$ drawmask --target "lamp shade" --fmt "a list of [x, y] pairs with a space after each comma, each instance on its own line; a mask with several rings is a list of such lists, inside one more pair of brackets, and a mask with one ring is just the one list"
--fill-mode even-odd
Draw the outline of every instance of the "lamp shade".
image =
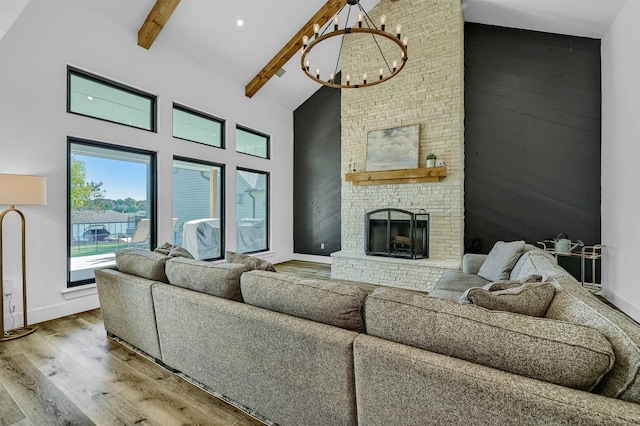
[[46, 178], [41, 176], [9, 174], [0, 174], [0, 205], [47, 205]]

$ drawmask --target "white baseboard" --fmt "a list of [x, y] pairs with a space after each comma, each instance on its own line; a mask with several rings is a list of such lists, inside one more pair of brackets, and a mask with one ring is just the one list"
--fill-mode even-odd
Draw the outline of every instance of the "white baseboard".
[[48, 306], [28, 311], [28, 320], [30, 324], [35, 324], [46, 321], [98, 308], [100, 307], [97, 293], [89, 296], [72, 299], [60, 304]]
[[621, 296], [616, 293], [609, 290], [604, 286], [600, 294], [605, 298], [636, 321], [640, 323], [640, 307], [634, 304], [629, 302], [628, 299]]
[[298, 254], [294, 253], [293, 256], [293, 260], [305, 261], [319, 263], [331, 264], [333, 259], [329, 256], [320, 256], [314, 255]]

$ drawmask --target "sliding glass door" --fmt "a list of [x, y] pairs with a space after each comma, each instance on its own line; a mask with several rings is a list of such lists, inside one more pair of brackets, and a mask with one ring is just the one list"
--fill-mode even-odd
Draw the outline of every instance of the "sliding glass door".
[[94, 282], [94, 268], [115, 264], [115, 251], [124, 248], [143, 248], [147, 249], [155, 247], [155, 154], [151, 152], [70, 138], [68, 153], [68, 252], [69, 287]]

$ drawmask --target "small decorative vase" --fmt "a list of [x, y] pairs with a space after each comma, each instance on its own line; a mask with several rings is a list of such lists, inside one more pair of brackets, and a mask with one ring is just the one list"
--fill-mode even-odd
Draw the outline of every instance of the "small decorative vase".
[[435, 167], [435, 164], [436, 160], [434, 159], [427, 159], [426, 162], [426, 167], [429, 168]]

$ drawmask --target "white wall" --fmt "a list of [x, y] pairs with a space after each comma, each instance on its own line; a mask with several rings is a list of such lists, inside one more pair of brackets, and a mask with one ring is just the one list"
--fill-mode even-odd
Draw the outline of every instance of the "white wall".
[[[249, 99], [244, 96], [244, 88], [165, 48], [157, 41], [149, 51], [137, 46], [137, 31], [145, 16], [141, 16], [136, 28], [128, 28], [97, 13], [82, 0], [51, 1], [32, 0], [18, 19], [0, 41], [0, 173], [33, 174], [46, 176], [48, 181], [48, 205], [21, 207], [27, 218], [27, 262], [29, 322], [34, 323], [97, 307], [98, 300], [94, 289], [65, 295], [67, 266], [67, 177], [67, 135], [155, 151], [158, 163], [158, 242], [171, 241], [172, 195], [172, 155], [204, 159], [226, 164], [226, 206], [227, 222], [233, 224], [235, 216], [235, 166], [271, 171], [271, 253], [261, 255], [275, 262], [291, 259], [293, 250], [292, 226], [293, 112], [266, 99]], [[158, 95], [158, 132], [154, 133], [66, 113], [66, 68], [69, 64]], [[226, 119], [226, 149], [222, 150], [172, 138], [171, 109], [173, 100]], [[235, 123], [262, 131], [272, 136], [272, 160], [267, 160], [235, 153]], [[19, 242], [17, 214], [5, 218], [5, 278], [20, 282], [18, 247]], [[235, 227], [226, 226], [226, 249], [235, 248]]]
[[604, 296], [635, 319], [640, 322], [640, 261], [637, 256], [640, 251], [640, 77], [640, 52], [636, 46], [640, 36], [640, 2], [628, 0], [602, 40], [602, 241], [606, 246], [603, 252], [602, 275]]

